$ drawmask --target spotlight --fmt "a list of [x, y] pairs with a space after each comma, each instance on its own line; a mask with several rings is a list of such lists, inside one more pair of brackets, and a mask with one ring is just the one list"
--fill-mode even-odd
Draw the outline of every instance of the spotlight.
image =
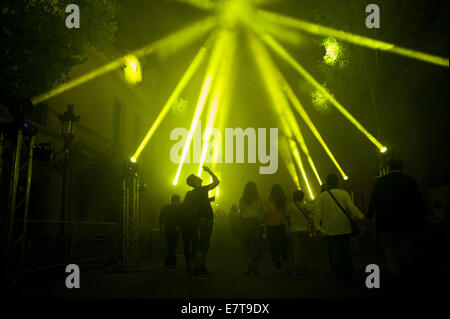
[[342, 49], [339, 43], [333, 38], [326, 38], [323, 42], [322, 44], [327, 52], [323, 58], [325, 63], [329, 65], [334, 65], [341, 57], [342, 53]]
[[381, 153], [385, 153], [387, 151], [387, 147], [383, 147], [380, 151]]
[[130, 83], [132, 84], [136, 84], [142, 81], [142, 75], [140, 63], [137, 57], [133, 55], [128, 55], [124, 57], [124, 58], [126, 62], [124, 70], [125, 79]]
[[350, 178], [348, 176], [344, 176], [343, 178], [344, 180], [348, 180]]
[[135, 157], [131, 157], [130, 161], [134, 163], [136, 163], [136, 158]]

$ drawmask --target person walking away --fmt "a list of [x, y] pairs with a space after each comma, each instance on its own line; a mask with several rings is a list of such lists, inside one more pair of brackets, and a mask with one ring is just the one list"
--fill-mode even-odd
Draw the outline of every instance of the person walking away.
[[250, 181], [246, 185], [239, 203], [240, 211], [240, 217], [242, 218], [243, 232], [243, 239], [247, 260], [248, 267], [244, 274], [248, 276], [252, 272], [256, 275], [258, 275], [257, 264], [260, 258], [261, 238], [262, 235], [261, 230], [261, 226], [263, 218], [263, 208], [262, 201], [258, 195], [256, 184]]
[[303, 200], [304, 198], [304, 193], [300, 190], [295, 190], [292, 196], [294, 202], [289, 205], [288, 216], [290, 220], [290, 236], [292, 243], [295, 269], [294, 272], [295, 275], [305, 275], [308, 271], [307, 265], [308, 259], [310, 236], [311, 219], [309, 210]]
[[161, 210], [159, 221], [159, 227], [161, 231], [164, 235], [166, 242], [166, 257], [164, 267], [167, 270], [176, 270], [176, 257], [175, 253], [177, 246], [179, 238], [179, 233], [177, 228], [180, 211], [180, 197], [177, 195], [173, 195], [171, 198], [171, 204], [164, 206]]
[[[412, 270], [414, 254], [414, 236], [425, 228], [425, 208], [419, 188], [415, 180], [402, 172], [402, 161], [395, 159], [388, 160], [388, 174], [379, 178], [376, 184], [369, 204], [368, 217], [375, 220], [376, 229], [379, 234], [380, 243], [387, 265], [388, 271], [392, 276], [395, 282], [402, 284], [404, 280], [408, 278], [408, 272]], [[397, 247], [401, 248], [398, 255], [397, 251]]]
[[314, 222], [315, 226], [326, 238], [328, 252], [330, 265], [339, 283], [345, 286], [350, 286], [353, 274], [353, 267], [350, 249], [350, 241], [352, 229], [350, 218], [366, 225], [369, 221], [353, 203], [349, 194], [345, 191], [338, 188], [338, 177], [334, 174], [327, 175], [327, 190], [321, 193], [317, 199], [314, 212]]
[[267, 203], [264, 215], [264, 229], [263, 238], [268, 237], [270, 254], [271, 254], [272, 260], [276, 268], [276, 273], [280, 274], [282, 267], [289, 276], [291, 273], [287, 265], [287, 251], [286, 220], [288, 213], [288, 207], [285, 195], [282, 187], [278, 184], [274, 184], [272, 187], [268, 203]]

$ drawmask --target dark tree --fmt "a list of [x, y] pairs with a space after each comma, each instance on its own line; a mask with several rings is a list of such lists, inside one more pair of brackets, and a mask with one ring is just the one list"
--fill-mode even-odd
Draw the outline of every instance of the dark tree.
[[2, 0], [0, 4], [0, 64], [0, 102], [6, 104], [12, 101], [36, 95], [56, 85], [69, 80], [68, 74], [73, 66], [82, 63], [85, 59], [85, 49], [89, 46], [101, 50], [107, 47], [114, 39], [117, 27], [116, 19], [119, 8], [117, 0], [79, 0], [75, 2], [80, 7], [80, 29], [66, 29], [65, 19], [70, 14], [65, 12], [66, 7], [72, 1], [64, 0], [48, 0], [44, 1], [32, 0]]

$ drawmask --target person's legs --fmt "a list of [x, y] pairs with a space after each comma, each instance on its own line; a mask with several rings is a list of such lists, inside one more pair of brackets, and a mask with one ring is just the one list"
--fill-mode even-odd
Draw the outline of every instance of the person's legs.
[[164, 233], [164, 234], [166, 245], [166, 256], [164, 264], [164, 267], [168, 267], [170, 264], [170, 255], [171, 251], [170, 234], [167, 232]]
[[310, 240], [308, 231], [303, 231], [305, 232], [300, 232], [299, 237], [299, 247], [298, 251], [299, 257], [299, 266], [301, 271], [306, 272], [308, 269], [309, 249], [309, 240]]
[[208, 273], [205, 264], [207, 252], [209, 248], [211, 235], [212, 235], [212, 227], [207, 228], [199, 228], [199, 233], [198, 242], [195, 260], [194, 271], [194, 276], [199, 276], [204, 278]]
[[350, 282], [353, 276], [353, 265], [351, 253], [350, 248], [350, 235], [341, 235], [339, 239], [339, 254], [340, 256], [339, 261], [340, 276], [342, 281], [347, 283]]
[[300, 248], [301, 250], [301, 245], [300, 232], [291, 232], [290, 234], [290, 238], [292, 245], [294, 271], [297, 272], [301, 271], [300, 262], [301, 264], [301, 258], [300, 260], [301, 255]]
[[339, 243], [337, 238], [336, 237], [338, 236], [327, 236], [326, 239], [326, 244], [327, 244], [329, 260], [331, 269], [335, 275], [337, 277], [338, 277], [339, 269]]
[[165, 263], [165, 267], [168, 267], [175, 266], [174, 261], [175, 259], [176, 261], [175, 251], [176, 247], [175, 240], [175, 234], [172, 232], [168, 231], [166, 233], [167, 253]]
[[207, 254], [210, 246], [210, 242], [212, 234], [212, 227], [204, 229], [204, 235], [203, 233], [204, 239], [203, 238], [204, 243], [203, 252], [204, 252], [202, 261], [201, 265], [201, 269], [205, 272], [207, 272], [206, 265], [205, 266]]
[[401, 235], [400, 242], [400, 258], [401, 268], [405, 273], [406, 276], [413, 275], [416, 269], [415, 270], [414, 241], [414, 234], [405, 234]]
[[190, 266], [192, 261], [192, 254], [191, 250], [193, 238], [193, 234], [187, 231], [182, 231], [182, 236], [184, 253], [185, 261], [187, 270], [190, 270]]
[[399, 259], [396, 252], [396, 248], [398, 241], [398, 236], [394, 234], [380, 233], [380, 243], [384, 253], [385, 258], [388, 271], [395, 279], [401, 277], [402, 273]]
[[245, 254], [248, 266], [246, 271], [245, 274], [246, 275], [250, 274], [251, 269], [252, 257], [252, 252], [251, 233], [251, 229], [247, 222], [243, 226], [243, 237], [245, 252]]
[[309, 233], [306, 231], [302, 231], [300, 232], [294, 232], [290, 235], [293, 246], [294, 260], [295, 271], [299, 273], [303, 273], [307, 270], [307, 266], [309, 246]]
[[280, 255], [280, 248], [279, 233], [278, 235], [276, 226], [268, 226], [268, 230], [269, 247], [272, 260], [276, 268], [279, 269], [281, 268]]
[[287, 251], [288, 237], [285, 231], [285, 230], [284, 226], [283, 226], [279, 228], [280, 253], [282, 264], [286, 267], [287, 265]]

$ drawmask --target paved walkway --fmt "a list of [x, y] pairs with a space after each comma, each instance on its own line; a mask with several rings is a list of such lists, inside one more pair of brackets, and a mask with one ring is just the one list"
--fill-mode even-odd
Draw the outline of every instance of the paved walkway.
[[365, 266], [372, 263], [379, 264], [382, 268], [382, 260], [378, 257], [354, 257], [355, 272], [354, 285], [349, 288], [344, 288], [338, 285], [329, 269], [325, 243], [321, 240], [316, 240], [312, 246], [311, 261], [311, 270], [307, 277], [290, 276], [275, 274], [274, 270], [269, 261], [267, 253], [261, 263], [259, 276], [243, 276], [246, 266], [244, 256], [231, 256], [227, 253], [212, 248], [208, 257], [207, 263], [209, 270], [215, 274], [208, 280], [193, 279], [192, 274], [185, 271], [183, 255], [178, 255], [178, 269], [172, 272], [163, 271], [163, 258], [153, 258], [140, 261], [142, 267], [153, 267], [147, 272], [111, 273], [105, 268], [86, 270], [81, 269], [81, 289], [66, 289], [64, 275], [59, 278], [36, 287], [28, 287], [22, 292], [21, 297], [32, 298], [129, 298], [137, 299], [148, 298], [155, 299], [240, 298], [288, 299], [309, 298], [378, 298], [407, 297], [413, 295], [417, 296], [419, 289], [423, 295], [429, 293], [423, 290], [423, 285], [416, 286], [417, 290], [405, 289], [400, 293], [386, 289], [387, 280], [383, 280], [383, 269], [381, 276], [381, 289], [368, 289], [365, 285]]

